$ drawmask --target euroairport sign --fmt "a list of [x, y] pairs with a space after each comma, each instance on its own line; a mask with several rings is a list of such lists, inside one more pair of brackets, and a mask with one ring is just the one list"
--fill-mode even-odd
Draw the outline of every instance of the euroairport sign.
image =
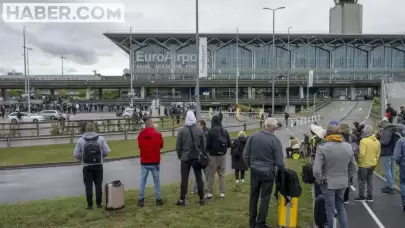
[[[154, 53], [142, 51], [135, 51], [135, 62], [136, 68], [172, 68], [172, 61], [174, 58], [176, 68], [196, 68], [197, 60], [197, 55], [191, 53], [187, 54], [179, 53], [173, 53], [169, 51], [165, 53]], [[210, 58], [206, 58], [208, 63], [208, 66], [210, 62]]]

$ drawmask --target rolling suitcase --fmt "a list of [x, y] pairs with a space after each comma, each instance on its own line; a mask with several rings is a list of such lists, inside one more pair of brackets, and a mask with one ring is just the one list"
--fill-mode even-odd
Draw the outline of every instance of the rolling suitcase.
[[124, 185], [121, 181], [117, 180], [106, 184], [105, 186], [106, 204], [105, 208], [108, 210], [115, 210], [124, 208]]
[[298, 198], [296, 197], [291, 198], [290, 202], [286, 203], [286, 201], [285, 197], [280, 194], [278, 198], [278, 225], [279, 227], [288, 228], [293, 228], [297, 227], [298, 215]]

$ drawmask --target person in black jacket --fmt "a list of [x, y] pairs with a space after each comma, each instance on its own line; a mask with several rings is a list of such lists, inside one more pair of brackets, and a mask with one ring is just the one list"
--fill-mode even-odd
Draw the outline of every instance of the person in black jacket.
[[[197, 122], [197, 126], [201, 129], [202, 129], [205, 135], [205, 138], [207, 138], [208, 134], [208, 130], [209, 130], [206, 126], [206, 122], [204, 120], [200, 120]], [[198, 189], [197, 182], [195, 182], [194, 186], [191, 193], [194, 194], [198, 193]], [[208, 168], [202, 170], [205, 177], [206, 183], [207, 185], [208, 181], [208, 174], [207, 172]], [[206, 192], [206, 189], [205, 190]]]
[[211, 157], [211, 161], [208, 167], [208, 179], [206, 199], [212, 199], [213, 186], [215, 178], [215, 174], [218, 173], [219, 180], [220, 186], [220, 198], [225, 198], [225, 181], [226, 157], [227, 149], [231, 147], [231, 140], [228, 131], [223, 128], [221, 122], [220, 116], [216, 115], [212, 117], [212, 127], [208, 130], [208, 134], [206, 143], [207, 147], [207, 151]]
[[387, 104], [386, 113], [387, 113], [391, 114], [389, 116], [389, 122], [392, 123], [393, 123], [393, 121], [397, 115], [397, 114], [396, 110], [392, 107], [390, 103]]
[[240, 183], [244, 183], [245, 171], [249, 169], [248, 168], [243, 159], [243, 153], [247, 140], [248, 139], [246, 134], [243, 130], [238, 133], [238, 138], [236, 139], [232, 145], [231, 149], [232, 163], [232, 167], [235, 171], [235, 176], [237, 186]]

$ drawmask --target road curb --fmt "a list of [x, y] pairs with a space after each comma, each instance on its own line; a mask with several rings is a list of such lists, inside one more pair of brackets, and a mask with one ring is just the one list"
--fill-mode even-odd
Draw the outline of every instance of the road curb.
[[[51, 163], [41, 164], [34, 164], [20, 165], [0, 166], [0, 171], [11, 170], [32, 169], [41, 168], [62, 167], [73, 166], [80, 165], [83, 163], [75, 161], [70, 162]], [[104, 160], [104, 163], [107, 163], [117, 161], [125, 160], [136, 159], [140, 157], [140, 155], [137, 155], [133, 156], [128, 156], [116, 158], [112, 158]], [[164, 150], [166, 151], [161, 151], [161, 154], [167, 154], [165, 153], [175, 152], [175, 150]]]
[[[386, 182], [386, 179], [382, 176], [376, 172], [374, 172], [374, 175], [383, 181]], [[400, 193], [400, 189], [395, 185], [395, 190], [399, 193]]]

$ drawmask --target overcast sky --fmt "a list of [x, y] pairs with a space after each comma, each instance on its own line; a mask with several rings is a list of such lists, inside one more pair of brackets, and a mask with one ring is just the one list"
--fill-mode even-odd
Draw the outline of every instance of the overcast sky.
[[[132, 0], [64, 1], [33, 0], [29, 1], [17, 0], [0, 1], [1, 2], [114, 2], [124, 3], [126, 11], [126, 23], [5, 23], [0, 18], [0, 74], [14, 70], [23, 72], [22, 27], [27, 26], [27, 45], [35, 50], [30, 55], [31, 74], [61, 74], [60, 54], [64, 54], [67, 58], [65, 62], [65, 74], [91, 74], [94, 68], [103, 75], [121, 75], [123, 69], [128, 67], [128, 55], [101, 34], [110, 31], [127, 31], [132, 25], [134, 32], [164, 32], [172, 31], [190, 33], [195, 30], [195, 0]], [[277, 12], [275, 32], [286, 33], [288, 27], [293, 27], [292, 33], [328, 33], [329, 21], [329, 10], [334, 4], [334, 0], [200, 0], [200, 32], [228, 33], [234, 32], [236, 27], [239, 26], [239, 32], [272, 32], [272, 12], [262, 10], [262, 6], [273, 7], [286, 6], [285, 10]], [[363, 33], [394, 34], [405, 33], [405, 15], [403, 11], [405, 4], [405, 0], [360, 0], [364, 5]]]

